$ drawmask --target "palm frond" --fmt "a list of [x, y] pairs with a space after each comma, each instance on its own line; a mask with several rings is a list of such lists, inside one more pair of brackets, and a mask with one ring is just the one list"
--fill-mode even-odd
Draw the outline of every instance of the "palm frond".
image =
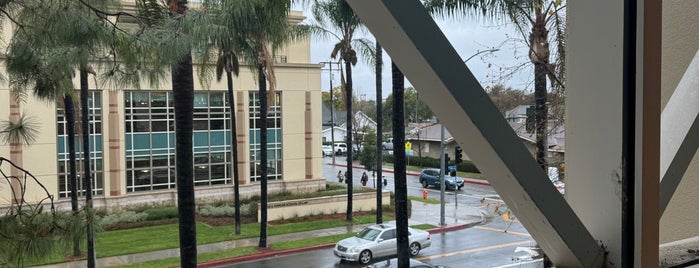
[[38, 132], [39, 126], [37, 120], [25, 113], [20, 116], [16, 122], [5, 120], [0, 121], [0, 139], [5, 144], [22, 144], [29, 145], [35, 142], [38, 136], [39, 130]]
[[375, 45], [371, 40], [363, 38], [360, 38], [352, 40], [352, 45], [365, 62], [369, 64], [370, 66], [375, 67], [376, 65], [376, 57]]

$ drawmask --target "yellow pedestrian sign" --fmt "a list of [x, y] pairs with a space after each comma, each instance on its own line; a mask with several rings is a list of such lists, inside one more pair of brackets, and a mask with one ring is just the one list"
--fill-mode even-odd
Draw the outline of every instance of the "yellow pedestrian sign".
[[409, 141], [405, 143], [405, 150], [407, 151], [411, 151], [411, 147], [412, 145]]

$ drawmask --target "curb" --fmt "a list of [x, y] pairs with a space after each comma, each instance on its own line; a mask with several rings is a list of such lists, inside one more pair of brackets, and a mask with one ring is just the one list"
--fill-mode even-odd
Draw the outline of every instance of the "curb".
[[[463, 181], [466, 183], [491, 186], [491, 183], [486, 180], [475, 179], [467, 178], [463, 178]], [[419, 176], [420, 174], [421, 173], [406, 171], [406, 174], [415, 176]], [[335, 166], [343, 167], [347, 167], [347, 165], [345, 164], [340, 164], [336, 163], [336, 164], [329, 163], [328, 165]], [[388, 169], [382, 168], [382, 172], [394, 173], [394, 169]], [[358, 166], [353, 166], [353, 168], [364, 169], [366, 169], [361, 165], [356, 165]]]
[[248, 261], [256, 259], [277, 256], [286, 255], [295, 253], [300, 252], [313, 250], [326, 248], [330, 248], [334, 247], [335, 243], [327, 244], [306, 247], [298, 248], [283, 250], [276, 250], [260, 253], [254, 254], [231, 258], [201, 263], [198, 264], [197, 267], [213, 267], [219, 265], [233, 263]]

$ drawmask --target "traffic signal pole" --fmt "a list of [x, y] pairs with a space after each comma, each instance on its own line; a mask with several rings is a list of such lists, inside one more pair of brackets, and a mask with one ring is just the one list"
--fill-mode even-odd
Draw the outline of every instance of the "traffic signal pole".
[[446, 165], [445, 164], [446, 159], [444, 138], [445, 134], [445, 129], [443, 125], [441, 127], [441, 133], [440, 146], [441, 150], [440, 169], [440, 226], [446, 226], [445, 219], [445, 182], [444, 178]]

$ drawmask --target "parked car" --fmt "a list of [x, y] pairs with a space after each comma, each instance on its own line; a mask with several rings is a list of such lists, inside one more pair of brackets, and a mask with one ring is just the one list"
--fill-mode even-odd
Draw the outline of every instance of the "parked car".
[[345, 154], [347, 153], [347, 145], [344, 143], [335, 143], [333, 149], [338, 155]]
[[[375, 224], [367, 227], [355, 236], [341, 240], [335, 246], [333, 251], [335, 256], [343, 260], [353, 261], [357, 261], [362, 264], [367, 264], [375, 258], [389, 256], [395, 256], [397, 252], [396, 226], [392, 224]], [[421, 249], [428, 248], [431, 244], [431, 238], [428, 232], [411, 228], [409, 228], [409, 251], [412, 257], [418, 255]]]
[[[374, 264], [367, 266], [367, 268], [398, 268], [398, 260], [397, 258], [393, 258], [385, 261], [378, 262]], [[409, 263], [409, 267], [412, 268], [448, 268], [447, 266], [437, 265], [433, 265], [416, 260], [411, 258]]]
[[382, 142], [382, 149], [385, 150], [393, 150], [393, 138], [390, 138], [385, 141]]
[[335, 152], [334, 151], [332, 147], [333, 146], [328, 145], [322, 145], [322, 156], [333, 156], [331, 155]]
[[[419, 181], [424, 188], [431, 186], [438, 188], [440, 187], [440, 178], [439, 180], [440, 173], [440, 169], [432, 168], [428, 168], [422, 170], [419, 177]], [[461, 189], [464, 185], [463, 178], [459, 177], [449, 176], [445, 174], [445, 185], [446, 185], [445, 189], [449, 190], [450, 189]]]

